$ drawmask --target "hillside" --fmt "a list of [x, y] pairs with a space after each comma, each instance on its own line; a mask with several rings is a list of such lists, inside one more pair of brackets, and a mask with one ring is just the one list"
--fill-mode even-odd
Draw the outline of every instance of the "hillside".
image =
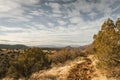
[[9, 49], [25, 49], [30, 48], [28, 46], [20, 44], [13, 45], [5, 44], [0, 44], [0, 49], [4, 49], [2, 48]]

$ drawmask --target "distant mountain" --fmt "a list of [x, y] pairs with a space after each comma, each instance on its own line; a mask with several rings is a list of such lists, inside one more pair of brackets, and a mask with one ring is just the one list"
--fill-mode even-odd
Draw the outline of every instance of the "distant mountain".
[[73, 49], [73, 47], [69, 46], [64, 47], [67, 49]]
[[56, 48], [58, 46], [52, 45], [38, 45], [38, 47], [43, 48]]
[[60, 50], [62, 48], [54, 45], [38, 45], [40, 46], [36, 46], [44, 50]]
[[85, 45], [78, 47], [79, 49], [83, 50], [89, 47], [90, 47], [91, 44], [87, 45]]
[[76, 46], [69, 46], [63, 47], [66, 49], [71, 49], [78, 48], [79, 50], [83, 50], [89, 47], [90, 47], [91, 44], [87, 45], [79, 46], [74, 47]]
[[89, 47], [91, 45], [82, 45], [84, 46], [74, 45], [62, 46], [50, 45], [39, 45], [37, 46], [31, 46], [34, 47], [38, 47], [42, 49], [49, 50], [54, 50], [67, 49], [72, 49], [77, 48], [81, 50], [83, 50]]
[[5, 44], [0, 44], [0, 49], [4, 48], [9, 49], [25, 49], [30, 48], [28, 46], [20, 44], [13, 45]]

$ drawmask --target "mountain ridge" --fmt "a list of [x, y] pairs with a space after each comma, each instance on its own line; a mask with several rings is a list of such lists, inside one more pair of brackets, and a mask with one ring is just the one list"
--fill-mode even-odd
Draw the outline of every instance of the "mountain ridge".
[[0, 49], [4, 48], [9, 49], [26, 49], [30, 47], [22, 44], [17, 44], [13, 45], [9, 44], [0, 44]]

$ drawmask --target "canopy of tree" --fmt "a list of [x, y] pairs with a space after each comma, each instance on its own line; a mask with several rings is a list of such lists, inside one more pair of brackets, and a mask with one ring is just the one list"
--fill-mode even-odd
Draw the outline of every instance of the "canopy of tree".
[[92, 50], [98, 60], [98, 62], [97, 67], [101, 69], [107, 70], [113, 77], [119, 77], [120, 75], [120, 19], [119, 17], [115, 24], [114, 23], [111, 19], [109, 19], [103, 23], [101, 30], [99, 31], [97, 35], [94, 35], [94, 41], [92, 45]]

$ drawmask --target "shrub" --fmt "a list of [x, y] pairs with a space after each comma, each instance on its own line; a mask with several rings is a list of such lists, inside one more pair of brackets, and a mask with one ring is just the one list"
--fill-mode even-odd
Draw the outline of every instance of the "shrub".
[[65, 49], [67, 48], [63, 49], [59, 51], [58, 51], [55, 53], [51, 55], [50, 56], [51, 60], [53, 61], [51, 62], [56, 64], [59, 63], [63, 63], [68, 60], [72, 60], [79, 56], [85, 57], [87, 55], [85, 53], [81, 52], [82, 51], [76, 48], [74, 49]]
[[[0, 59], [0, 78], [4, 77], [6, 73], [7, 72], [10, 65], [9, 64], [10, 58], [9, 60], [5, 54], [4, 58], [3, 56], [1, 61]], [[0, 58], [1, 58], [1, 57], [0, 56]]]
[[10, 63], [11, 65], [11, 66], [8, 71], [7, 74], [8, 75], [11, 77], [17, 78], [22, 77], [28, 78], [31, 74], [37, 71], [50, 67], [51, 62], [50, 61], [48, 58], [47, 54], [42, 52], [42, 50], [38, 48], [31, 48], [27, 50], [26, 50], [24, 54], [19, 56], [16, 60], [15, 58], [15, 61]]

